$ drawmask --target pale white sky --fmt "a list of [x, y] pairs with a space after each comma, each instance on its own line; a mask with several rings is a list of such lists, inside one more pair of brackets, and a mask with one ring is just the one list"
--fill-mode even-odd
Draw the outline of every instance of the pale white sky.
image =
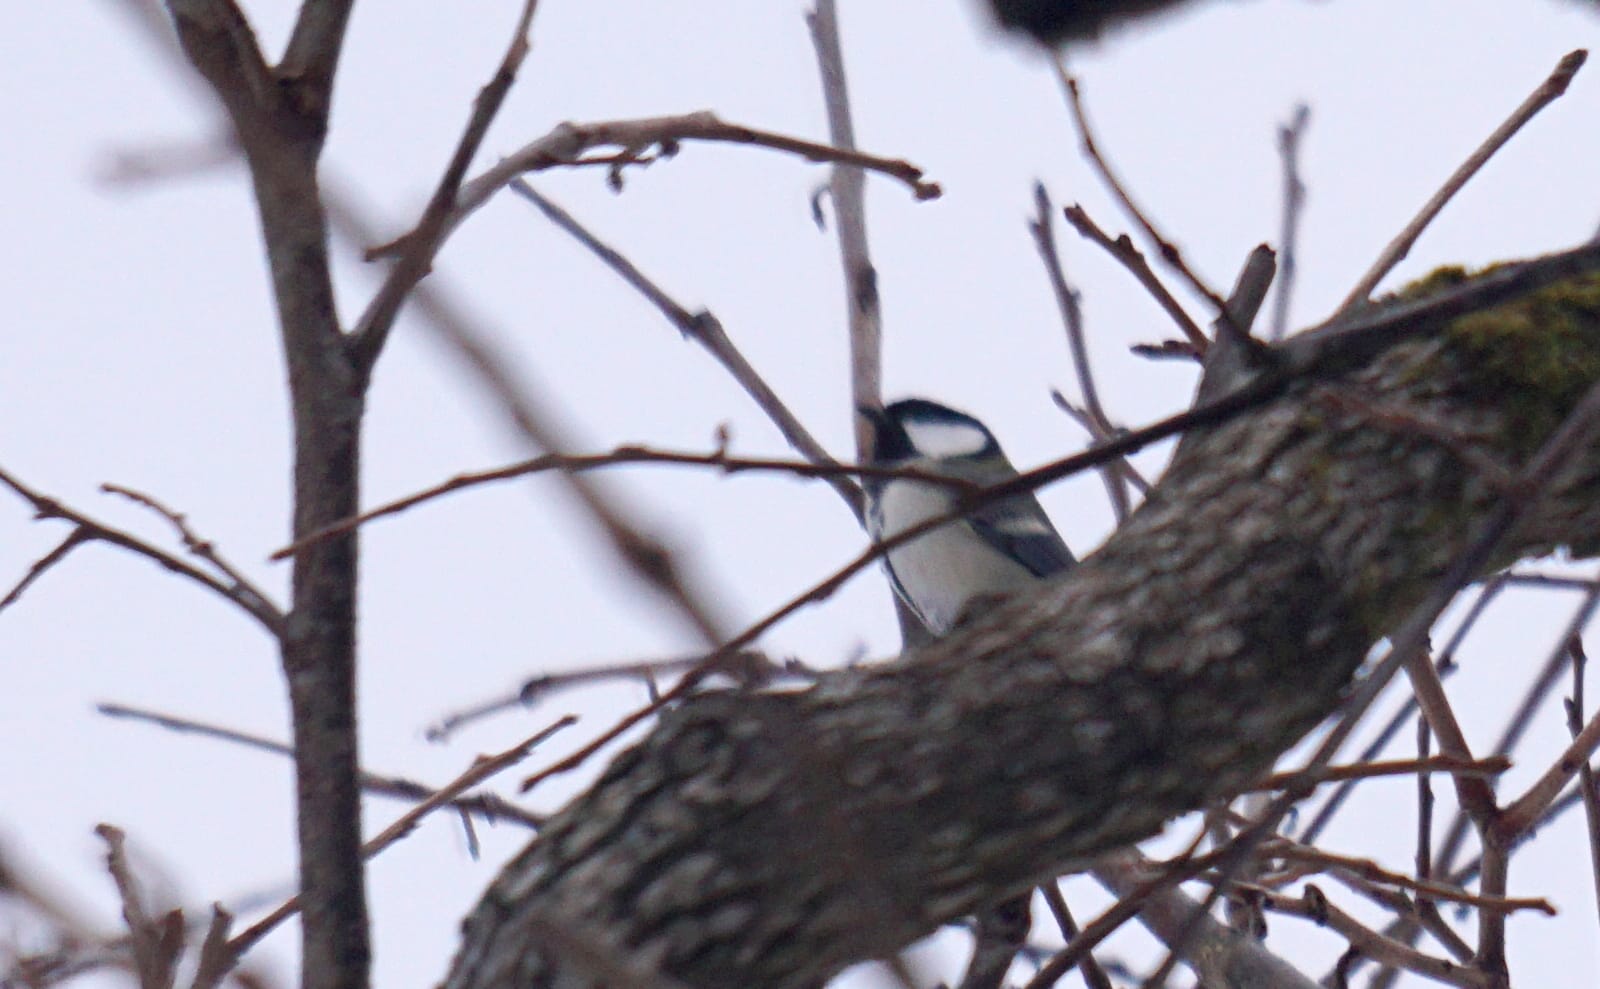
[[[9, 257], [0, 274], [9, 327], [0, 364], [0, 465], [47, 492], [154, 539], [169, 539], [159, 521], [95, 490], [109, 480], [159, 495], [266, 586], [281, 591], [288, 571], [264, 561], [288, 531], [284, 379], [247, 184], [237, 167], [135, 188], [111, 188], [98, 178], [121, 151], [189, 146], [215, 132], [214, 114], [110, 0], [13, 8], [0, 79]], [[1311, 103], [1297, 325], [1323, 317], [1409, 215], [1567, 50], [1600, 40], [1600, 19], [1553, 0], [1274, 1], [1211, 4], [1073, 58], [1105, 147], [1143, 202], [1211, 282], [1226, 285], [1253, 244], [1276, 238], [1280, 195], [1273, 130], [1299, 99]], [[290, 771], [281, 759], [96, 716], [99, 700], [138, 705], [284, 738], [286, 710], [271, 643], [228, 606], [124, 553], [91, 545], [0, 616], [0, 836], [109, 931], [119, 922], [93, 825], [117, 823], [194, 906], [285, 886], [293, 875]], [[1035, 177], [1115, 233], [1128, 228], [1077, 154], [1055, 81], [1039, 59], [991, 36], [968, 4], [846, 0], [841, 18], [861, 145], [922, 164], [947, 194], [923, 204], [886, 179], [869, 182], [869, 227], [885, 306], [888, 393], [929, 395], [983, 416], [1022, 466], [1075, 451], [1083, 438], [1049, 403], [1050, 387], [1075, 391], [1053, 303], [1024, 228]], [[428, 722], [542, 671], [682, 652], [695, 640], [616, 569], [557, 484], [547, 480], [472, 492], [372, 526], [364, 544], [362, 743], [369, 766], [437, 783], [569, 710], [585, 718], [550, 754], [567, 750], [643, 697], [636, 687], [595, 690], [487, 723], [440, 747], [421, 738]], [[534, 180], [691, 307], [707, 306], [813, 431], [842, 454], [850, 431], [835, 241], [813, 228], [808, 199], [825, 171], [763, 150], [690, 145], [610, 193], [600, 171], [543, 174]], [[435, 277], [463, 299], [591, 450], [627, 441], [704, 451], [727, 421], [736, 452], [782, 454], [782, 441], [718, 367], [520, 200], [504, 198], [474, 217], [447, 246]], [[714, 109], [729, 120], [818, 138], [825, 130], [802, 3], [545, 2], [523, 76], [485, 144], [484, 165], [565, 119], [594, 120]], [[516, 2], [358, 4], [340, 80], [327, 163], [329, 181], [397, 234], [422, 205], [508, 37]], [[607, 478], [736, 624], [752, 621], [856, 554], [864, 539], [830, 490], [789, 480], [641, 469]], [[1403, 274], [1553, 250], [1586, 238], [1600, 221], [1600, 78], [1593, 67], [1470, 185], [1405, 263]], [[366, 500], [376, 502], [522, 454], [468, 380], [420, 326], [403, 321], [376, 377], [367, 429]], [[483, 859], [469, 860], [458, 824], [441, 815], [371, 867], [379, 987], [430, 986], [444, 971], [460, 917], [525, 833], [485, 827]], [[1194, 384], [1190, 367], [1131, 358], [1127, 345], [1171, 335], [1161, 313], [1114, 264], [1062, 230], [1068, 272], [1084, 293], [1093, 353], [1112, 415], [1132, 426], [1183, 407]], [[1585, 987], [1600, 981], [1585, 838], [1575, 814], [1514, 859], [1512, 891], [1551, 898], [1562, 916], [1512, 920], [1510, 957], [1523, 985]], [[1508, 594], [1452, 684], [1476, 746], [1487, 747], [1574, 601], [1571, 595]], [[896, 635], [883, 581], [874, 573], [774, 631], [766, 646], [820, 665], [892, 651]], [[1410, 783], [1393, 783], [1352, 808], [1327, 845], [1409, 869], [1413, 828]], [[1085, 477], [1047, 490], [1043, 501], [1076, 551], [1089, 552], [1112, 524], [1098, 481]], [[0, 496], [0, 584], [7, 587], [66, 533]], [[1319, 978], [1340, 946], [1304, 924], [1276, 919], [1273, 943]], [[1542, 715], [1506, 788], [1523, 787], [1565, 741], [1558, 704]], [[340, 271], [341, 310], [353, 319], [373, 287], [373, 272], [347, 254]], [[294, 939], [285, 927], [254, 956], [286, 980], [292, 976]], [[295, 4], [259, 0], [250, 13], [275, 48]], [[533, 805], [553, 809], [572, 789], [566, 780], [534, 793]], [[1106, 898], [1081, 881], [1070, 888], [1081, 915]], [[367, 823], [374, 832], [403, 808], [375, 799]], [[1130, 933], [1112, 950], [1141, 959], [1148, 942]]]

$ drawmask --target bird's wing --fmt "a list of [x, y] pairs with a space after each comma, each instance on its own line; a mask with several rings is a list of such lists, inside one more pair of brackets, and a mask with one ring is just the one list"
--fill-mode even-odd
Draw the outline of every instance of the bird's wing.
[[1077, 562], [1034, 497], [1024, 495], [981, 508], [968, 517], [967, 521], [981, 537], [997, 546], [1017, 560], [1037, 577], [1044, 578], [1064, 571]]

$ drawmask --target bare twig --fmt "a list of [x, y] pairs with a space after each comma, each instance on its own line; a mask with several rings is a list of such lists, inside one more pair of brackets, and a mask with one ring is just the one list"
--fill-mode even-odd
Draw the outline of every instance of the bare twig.
[[[1466, 762], [1475, 761], [1435, 667], [1425, 649], [1418, 649], [1406, 660], [1404, 667], [1426, 722], [1439, 741], [1440, 750], [1444, 754]], [[1498, 813], [1493, 791], [1481, 776], [1458, 774], [1453, 776], [1459, 806], [1480, 826], [1486, 825]]]
[[[686, 337], [694, 340], [716, 359], [775, 425], [791, 447], [813, 465], [836, 468], [837, 464], [733, 343], [718, 318], [706, 308], [693, 313], [672, 298], [618, 251], [601, 241], [559, 205], [546, 198], [520, 177], [510, 184], [512, 191], [533, 204], [549, 219], [583, 245], [647, 299]], [[862, 512], [863, 493], [844, 474], [825, 476], [859, 520]]]
[[0, 468], [0, 482], [33, 506], [38, 519], [58, 519], [74, 524], [76, 541], [71, 536], [32, 568], [30, 572], [5, 600], [7, 604], [48, 568], [63, 559], [75, 543], [92, 540], [105, 542], [145, 557], [163, 568], [197, 583], [241, 608], [276, 638], [281, 634], [283, 614], [263, 596], [229, 578], [224, 581], [137, 537], [99, 522], [27, 486]]
[[[556, 415], [523, 386], [483, 329], [471, 319], [434, 283], [416, 285], [411, 294], [411, 305], [463, 363], [496, 403], [507, 421], [530, 445], [546, 453], [559, 453], [569, 445]], [[720, 618], [714, 614], [708, 596], [691, 588], [678, 567], [676, 558], [665, 546], [638, 527], [615, 499], [578, 474], [563, 473], [563, 479], [621, 562], [644, 585], [660, 595], [706, 643], [716, 646], [723, 637]], [[329, 197], [329, 211], [342, 234], [356, 243], [370, 242], [370, 227], [337, 197]]]
[[148, 913], [139, 884], [127, 859], [124, 832], [108, 824], [99, 824], [95, 830], [107, 846], [107, 865], [118, 891], [124, 918], [129, 928], [132, 949], [141, 989], [172, 989], [183, 944], [182, 913], [176, 910], [168, 912], [158, 919]]
[[[1429, 910], [1426, 904], [1418, 902], [1419, 915], [1415, 917], [1402, 916], [1390, 923], [1383, 933], [1387, 936], [1398, 940], [1413, 939], [1418, 935], [1418, 923], [1438, 940], [1450, 946], [1447, 940], [1453, 933], [1439, 929], [1444, 926], [1442, 920], [1429, 916], [1437, 912]], [[1569, 791], [1553, 803], [1550, 807], [1534, 824], [1533, 831], [1547, 828], [1568, 812], [1582, 803], [1581, 795], [1575, 791]], [[1448, 875], [1448, 882], [1458, 887], [1474, 882], [1481, 874], [1484, 859], [1480, 856], [1468, 860]], [[1374, 974], [1371, 984], [1374, 989], [1392, 985], [1395, 974], [1391, 969], [1383, 969]], [[1471, 958], [1472, 951], [1457, 952], [1452, 946], [1452, 953], [1462, 958]]]
[[[436, 233], [433, 251], [456, 227], [514, 179], [526, 173], [567, 166], [601, 163], [616, 169], [619, 162], [646, 161], [645, 152], [655, 146], [674, 153], [684, 140], [751, 145], [794, 155], [810, 161], [843, 163], [886, 174], [905, 183], [919, 200], [939, 197], [939, 185], [925, 180], [921, 169], [909, 162], [839, 148], [724, 121], [708, 110], [680, 115], [589, 123], [566, 122], [507, 156], [475, 178], [460, 185], [451, 209]], [[414, 233], [368, 250], [369, 260], [390, 256], [408, 249]], [[623, 154], [598, 161], [584, 159], [586, 153], [596, 147], [618, 147]], [[357, 325], [357, 334], [376, 324], [383, 311], [370, 308]]]
[[1500, 575], [1496, 578], [1510, 585], [1521, 586], [1544, 587], [1555, 589], [1583, 591], [1591, 591], [1600, 586], [1600, 581], [1592, 577], [1587, 578], [1531, 571], [1518, 571]]
[[1192, 409], [1120, 437], [1100, 448], [1062, 459], [1026, 472], [1011, 481], [989, 488], [983, 497], [999, 499], [1035, 489], [1102, 462], [1105, 457], [1133, 453], [1151, 443], [1200, 426], [1224, 420], [1275, 398], [1293, 381], [1330, 374], [1404, 338], [1433, 333], [1454, 318], [1514, 299], [1563, 279], [1600, 270], [1600, 241], [1502, 268], [1414, 302], [1398, 302], [1377, 312], [1346, 316], [1296, 335], [1274, 349], [1274, 368], [1223, 395], [1196, 404]]
[[[1077, 293], [1067, 281], [1055, 239], [1053, 223], [1053, 207], [1043, 183], [1036, 182], [1034, 187], [1035, 215], [1029, 222], [1029, 229], [1051, 285], [1064, 326], [1073, 368], [1084, 403], [1084, 415], [1080, 422], [1089, 432], [1093, 443], [1101, 442], [1116, 433], [1101, 403], [1089, 358], [1081, 308]], [[1117, 521], [1125, 520], [1130, 510], [1126, 461], [1120, 459], [1102, 466], [1099, 470]]]
[[[1243, 264], [1227, 299], [1224, 310], [1212, 323], [1215, 346], [1205, 351], [1202, 377], [1197, 395], [1198, 399], [1210, 398], [1264, 371], [1274, 359], [1268, 346], [1252, 337], [1251, 330], [1276, 273], [1276, 255], [1269, 245], [1262, 243], [1252, 249]], [[1324, 383], [1317, 386], [1326, 389], [1336, 386]]]
[[1273, 839], [1263, 844], [1264, 852], [1271, 856], [1316, 865], [1342, 881], [1352, 876], [1482, 910], [1506, 913], [1528, 910], [1554, 917], [1557, 911], [1545, 898], [1511, 898], [1474, 894], [1448, 883], [1413, 878], [1384, 869], [1372, 860], [1342, 855], [1283, 839]]
[[[1392, 676], [1424, 650], [1431, 626], [1473, 575], [1482, 571], [1498, 546], [1519, 520], [1544, 498], [1553, 479], [1573, 455], [1588, 442], [1600, 421], [1600, 382], [1590, 387], [1557, 429], [1545, 441], [1519, 474], [1512, 494], [1506, 494], [1482, 522], [1440, 578], [1391, 635], [1389, 653], [1350, 694], [1340, 716], [1317, 749], [1306, 768], [1320, 768], [1328, 764]], [[1303, 790], [1289, 789], [1276, 799], [1258, 821], [1236, 838], [1221, 868], [1223, 879], [1229, 878], [1259, 842], [1272, 834], [1292, 806], [1305, 794]], [[1487, 895], [1504, 896], [1504, 860], [1492, 863], [1486, 847], [1482, 888]], [[1169, 943], [1168, 958], [1150, 979], [1158, 985], [1187, 948], [1184, 937]], [[1496, 921], [1481, 920], [1479, 961], [1493, 970], [1503, 967], [1503, 957], [1484, 953], [1484, 936]], [[1221, 893], [1222, 884], [1215, 886], [1195, 918], [1197, 925]], [[1503, 915], [1484, 915], [1498, 918], [1503, 928]]]
[[[1384, 751], [1403, 725], [1417, 710], [1416, 696], [1412, 695], [1405, 698], [1399, 707], [1360, 754], [1355, 764], [1359, 765], [1372, 762]], [[1351, 794], [1359, 779], [1341, 782], [1303, 829], [1297, 839], [1302, 844], [1313, 845]], [[1441, 667], [1441, 676], [1448, 676], [1454, 672], [1455, 667]]]
[[[1052, 388], [1049, 393], [1053, 404], [1081, 427], [1092, 441], [1097, 434], [1096, 428], [1088, 412], [1073, 403], [1057, 389]], [[1118, 469], [1126, 483], [1136, 490], [1141, 496], [1147, 496], [1151, 488], [1150, 482], [1124, 458], [1118, 462]], [[1128, 431], [1122, 427], [1118, 427], [1113, 435], [1123, 435]]]
[[[1136, 916], [1155, 893], [1171, 889], [1204, 871], [1215, 861], [1215, 853], [1204, 856], [1183, 856], [1173, 862], [1155, 865], [1141, 878], [1118, 890], [1119, 900], [1085, 927], [1035, 973], [1023, 989], [1047, 989], [1074, 967], [1107, 937]], [[1109, 873], [1120, 880], [1132, 877]]]
[[227, 941], [234, 915], [215, 902], [212, 908], [212, 917], [201, 945], [198, 962], [191, 984], [191, 989], [216, 989], [237, 963], [237, 958], [229, 951]]
[[[1554, 823], [1561, 817], [1582, 804], [1581, 795], [1575, 789], [1568, 791], [1551, 805], [1549, 809], [1538, 819], [1530, 830], [1535, 831], [1545, 828]], [[1481, 873], [1482, 862], [1481, 856], [1469, 859], [1456, 869], [1449, 877], [1450, 882], [1457, 885], [1463, 885], [1474, 882]]]
[[1493, 828], [1495, 841], [1509, 847], [1521, 839], [1550, 806], [1562, 791], [1600, 746], [1600, 711], [1575, 736], [1568, 747], [1541, 776], [1494, 821]]
[[[328, 248], [327, 211], [321, 194], [319, 166], [328, 131], [331, 86], [348, 14], [349, 0], [311, 0], [291, 42], [292, 57], [279, 67], [268, 67], [246, 19], [234, 1], [167, 2], [176, 37], [190, 65], [204, 78], [227, 114], [248, 161], [287, 374], [292, 424], [294, 495], [293, 526], [297, 536], [356, 510], [359, 503], [359, 472], [365, 375], [351, 363], [334, 293]], [[355, 725], [357, 546], [347, 539], [333, 541], [297, 559], [279, 651], [289, 695], [296, 752], [296, 824], [300, 886], [306, 897], [306, 923], [301, 925], [300, 982], [304, 989], [365, 989], [370, 983], [371, 947], [364, 872], [359, 856], [361, 804], [357, 775]]]
[[[851, 378], [851, 410], [858, 462], [869, 460], [871, 432], [869, 424], [853, 414], [856, 409], [881, 406], [882, 315], [876, 269], [871, 260], [865, 225], [865, 173], [858, 164], [840, 160], [833, 165], [828, 188], [834, 212], [847, 304]], [[832, 144], [841, 149], [855, 149], [855, 138], [835, 1], [819, 0], [805, 19], [817, 57]]]
[[[1600, 911], [1600, 792], [1597, 793], [1595, 772], [1587, 758], [1580, 768], [1578, 789], [1584, 806], [1591, 857], [1591, 869], [1596, 895], [1596, 908]], [[1575, 739], [1580, 734], [1584, 705], [1584, 683], [1587, 658], [1581, 637], [1573, 635], [1568, 641], [1568, 649], [1572, 658], [1573, 694], [1567, 703], [1568, 727]]]
[[538, 0], [524, 0], [507, 49], [489, 82], [482, 87], [474, 101], [468, 122], [434, 191], [415, 228], [393, 246], [397, 260], [346, 342], [356, 367], [363, 376], [369, 375], [410, 292], [431, 270], [433, 259], [454, 226], [454, 217], [465, 176], [530, 49], [528, 33]]
[[87, 532], [81, 527], [75, 527], [62, 542], [45, 555], [34, 562], [6, 595], [0, 599], [0, 612], [19, 600], [28, 587], [52, 567], [64, 560], [73, 549], [91, 540]]
[[[1457, 668], [1451, 660], [1456, 650], [1506, 584], [1504, 575], [1496, 575], [1485, 586], [1454, 630], [1434, 665], [1441, 679], [1450, 676]], [[1385, 749], [1403, 724], [1417, 709], [1417, 699], [1414, 693], [1404, 699], [1400, 707], [1363, 752], [1358, 762], [1368, 762]], [[1353, 790], [1355, 780], [1342, 785], [1330, 796], [1299, 836], [1299, 841], [1308, 845], [1313, 844]], [[1428, 730], [1426, 721], [1418, 718], [1418, 731], [1425, 734]], [[1425, 878], [1433, 873], [1432, 868], [1419, 868], [1418, 875]], [[1425, 913], [1428, 905], [1423, 902], [1418, 909]], [[1463, 813], [1459, 819], [1465, 827], [1467, 819]], [[1489, 758], [1505, 758], [1504, 753]], [[1419, 819], [1419, 828], [1426, 827]]]
[[[850, 384], [849, 414], [857, 463], [873, 458], [875, 434], [859, 410], [882, 407], [882, 310], [877, 271], [871, 259], [866, 230], [865, 171], [855, 163], [839, 160], [831, 170], [826, 190], [833, 207], [845, 294]], [[831, 142], [839, 148], [854, 150], [855, 136], [835, 0], [818, 0], [805, 19], [817, 59]], [[898, 595], [891, 596], [903, 646], [909, 648], [931, 641], [931, 633]], [[820, 229], [824, 223], [820, 202], [822, 189], [812, 199], [813, 215]]]
[[[1600, 605], [1600, 588], [1590, 588], [1554, 646], [1497, 740], [1493, 751], [1494, 755], [1511, 755], [1547, 697], [1555, 689], [1568, 662], [1567, 643], [1585, 629]], [[1467, 834], [1471, 823], [1464, 812], [1458, 811], [1447, 830], [1434, 859], [1432, 871], [1434, 875], [1449, 875], [1454, 869], [1454, 861]]]
[[[291, 758], [295, 755], [291, 746], [255, 735], [193, 720], [117, 704], [101, 703], [95, 709], [105, 716], [144, 722], [176, 732], [203, 736]], [[511, 820], [536, 829], [543, 819], [491, 793], [463, 794], [448, 801], [448, 805], [466, 814], [473, 814], [490, 821]], [[433, 798], [437, 791], [423, 784], [403, 778], [362, 771], [359, 784], [368, 792], [416, 802]]]
[[191, 177], [242, 163], [242, 151], [230, 132], [202, 140], [179, 143], [170, 142], [146, 147], [126, 147], [115, 150], [96, 168], [94, 179], [108, 186], [134, 186]]
[[1109, 436], [1114, 430], [1101, 402], [1088, 355], [1083, 319], [1078, 294], [1067, 281], [1054, 234], [1053, 217], [1054, 207], [1042, 182], [1036, 182], [1034, 186], [1035, 215], [1029, 222], [1029, 229], [1051, 285], [1065, 329], [1074, 371], [1086, 409], [1099, 432], [1096, 440]]
[[[1419, 772], [1416, 776], [1417, 798], [1418, 803], [1416, 816], [1417, 838], [1414, 859], [1417, 879], [1427, 880], [1432, 876], [1432, 843], [1435, 801], [1431, 780], [1427, 774]], [[1419, 718], [1416, 727], [1418, 759], [1427, 758], [1431, 753], [1433, 733], [1426, 718]]]
[[649, 703], [624, 716], [597, 737], [566, 757], [523, 779], [517, 790], [525, 794], [542, 782], [580, 767], [594, 755], [638, 724], [690, 693], [714, 667], [710, 659], [703, 659], [671, 689], [651, 699]]
[[1127, 269], [1175, 323], [1197, 355], [1203, 354], [1209, 343], [1207, 336], [1166, 288], [1129, 237], [1125, 233], [1113, 239], [1092, 220], [1081, 205], [1074, 204], [1065, 208], [1063, 212], [1065, 219], [1083, 236], [1099, 246]]
[[1248, 334], [1251, 330], [1277, 273], [1277, 254], [1268, 244], [1262, 243], [1253, 248], [1247, 256], [1226, 301], [1226, 317], [1238, 331]]
[[1310, 107], [1300, 102], [1292, 109], [1289, 121], [1278, 128], [1277, 143], [1282, 169], [1283, 199], [1278, 249], [1278, 276], [1275, 290], [1272, 321], [1269, 328], [1268, 339], [1274, 341], [1281, 340], [1287, 332], [1290, 307], [1298, 264], [1297, 252], [1299, 225], [1302, 217], [1306, 190], [1299, 173], [1299, 148], [1310, 118]]
[[1510, 768], [1511, 761], [1502, 755], [1481, 760], [1463, 760], [1447, 754], [1422, 758], [1376, 762], [1359, 762], [1349, 765], [1327, 767], [1315, 772], [1295, 771], [1273, 773], [1252, 789], [1263, 790], [1295, 788], [1303, 785], [1340, 781], [1355, 781], [1386, 776], [1437, 773], [1449, 773], [1468, 776], [1483, 777], [1495, 776]]
[[[363, 860], [373, 857], [410, 833], [425, 816], [456, 799], [470, 789], [527, 758], [537, 746], [576, 722], [576, 718], [568, 715], [508, 749], [489, 757], [481, 757], [465, 772], [402, 815], [377, 835], [361, 844], [361, 856]], [[296, 913], [300, 907], [300, 896], [291, 897], [261, 920], [227, 942], [230, 953], [237, 958], [279, 924]]]
[[1443, 208], [1498, 150], [1502, 147], [1535, 115], [1562, 95], [1588, 55], [1585, 50], [1579, 49], [1566, 54], [1551, 73], [1475, 151], [1459, 166], [1412, 220], [1386, 247], [1371, 267], [1357, 282], [1338, 309], [1341, 314], [1365, 303], [1378, 284], [1408, 253], [1422, 233]]
[[925, 471], [867, 465], [820, 464], [785, 459], [731, 456], [724, 450], [703, 453], [663, 450], [628, 444], [600, 454], [547, 454], [489, 470], [463, 473], [415, 493], [378, 506], [317, 531], [271, 553], [270, 560], [287, 559], [312, 544], [353, 530], [376, 519], [399, 513], [460, 490], [546, 472], [580, 472], [613, 467], [645, 464], [705, 467], [729, 474], [748, 472], [779, 473], [801, 478], [829, 480], [852, 477], [914, 480], [974, 495], [980, 491], [971, 482]]
[[[1505, 914], [1481, 911], [1478, 915], [1478, 939], [1473, 961], [1474, 966], [1489, 977], [1495, 986], [1505, 986], [1509, 984], [1505, 946]], [[1478, 887], [1485, 896], [1503, 897], [1507, 889], [1510, 855], [1510, 848], [1485, 840]], [[1492, 837], [1492, 832], [1485, 832], [1485, 839]]]
[[103, 492], [119, 495], [147, 508], [164, 518], [173, 528], [188, 551], [204, 561], [230, 581], [235, 589], [276, 611], [268, 596], [246, 576], [219, 553], [213, 543], [200, 537], [189, 524], [186, 516], [172, 509], [148, 494], [117, 484], [105, 483], [100, 486]]
[[[1508, 756], [1518, 743], [1545, 699], [1554, 688], [1567, 664], [1565, 643], [1585, 628], [1600, 601], [1600, 588], [1584, 584], [1585, 597], [1510, 718], [1494, 747], [1494, 756]], [[1464, 809], [1458, 808], [1438, 845], [1426, 874], [1450, 878], [1458, 884], [1477, 874], [1482, 861], [1481, 856], [1466, 867], [1458, 868], [1453, 863], [1474, 823]], [[1493, 600], [1512, 582], [1510, 576], [1501, 574], [1490, 579], [1445, 646], [1439, 665], [1445, 673], [1454, 668], [1445, 665]], [[1420, 933], [1416, 918], [1401, 918], [1385, 933], [1402, 941]], [[1375, 988], [1388, 985], [1392, 974], [1380, 974], [1374, 978]], [[1540, 822], [1550, 819], [1548, 812]]]
[[[515, 708], [528, 708], [564, 690], [610, 680], [637, 680], [649, 687], [657, 676], [685, 673], [705, 662], [705, 654], [601, 665], [559, 673], [543, 674], [526, 680], [513, 692], [447, 715], [426, 729], [425, 736], [430, 742], [443, 742], [464, 726], [493, 714]], [[813, 678], [815, 673], [793, 658], [777, 664], [761, 652], [745, 651], [732, 654], [723, 661], [723, 668], [736, 670], [736, 679], [743, 683], [765, 683], [784, 676]]]
[[1134, 201], [1100, 150], [1088, 121], [1078, 81], [1067, 72], [1061, 56], [1057, 54], [1054, 60], [1056, 73], [1066, 95], [1085, 155], [1129, 217], [1142, 229], [1163, 261], [1170, 267], [1197, 293], [1212, 305], [1224, 335], [1234, 335], [1237, 329], [1228, 317], [1226, 300], [1208, 285], [1185, 263], [1181, 250], [1158, 230], [1148, 216]]
[[[1413, 920], [1428, 933], [1460, 963], [1470, 962], [1474, 954], [1472, 947], [1465, 942], [1443, 918], [1433, 901], [1421, 896], [1414, 898], [1406, 892], [1375, 883], [1344, 869], [1334, 869], [1325, 873], [1351, 890], [1402, 918]], [[1342, 962], [1347, 973], [1355, 963], [1353, 958]], [[1383, 933], [1385, 937], [1391, 937], [1395, 927], [1392, 922]], [[1410, 940], [1394, 937], [1399, 943], [1410, 944]], [[1487, 901], [1492, 909], [1502, 901]]]
[[[1271, 986], [1275, 989], [1311, 989], [1315, 983], [1253, 938], [1240, 936], [1237, 931], [1207, 916], [1200, 917], [1196, 900], [1175, 886], [1146, 887], [1154, 866], [1133, 848], [1097, 858], [1092, 871], [1095, 879], [1125, 901], [1132, 899], [1137, 905], [1139, 922], [1164, 943], [1173, 944], [1187, 935], [1192, 937], [1182, 959], [1206, 986]], [[1216, 862], [1216, 852], [1204, 858]], [[1030, 986], [1043, 984], [1037, 976]], [[1189, 862], [1184, 856], [1176, 864]]]
[[[1056, 881], [1039, 887], [1065, 943], [1070, 943], [1080, 932]], [[1090, 952], [1084, 952], [1078, 964], [1079, 971], [1088, 989], [1115, 989], [1110, 978]]]
[[1332, 904], [1316, 886], [1308, 884], [1300, 898], [1265, 890], [1257, 891], [1265, 907], [1276, 912], [1303, 918], [1333, 929], [1348, 941], [1354, 950], [1365, 956], [1391, 966], [1416, 973], [1446, 984], [1474, 989], [1488, 989], [1493, 983], [1485, 974], [1447, 960], [1432, 957], [1371, 930]]

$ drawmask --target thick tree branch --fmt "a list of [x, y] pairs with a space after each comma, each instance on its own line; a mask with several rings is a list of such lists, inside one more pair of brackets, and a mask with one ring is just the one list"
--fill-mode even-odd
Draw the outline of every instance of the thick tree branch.
[[166, 6], [174, 24], [180, 46], [192, 65], [207, 81], [228, 112], [241, 136], [256, 135], [276, 97], [272, 71], [265, 60], [253, 31], [241, 10], [232, 0], [167, 0]]
[[298, 88], [297, 99], [303, 111], [325, 120], [331, 108], [331, 93], [347, 26], [354, 0], [306, 0], [302, 5], [285, 54], [278, 68], [278, 76]]
[[1159, 829], [1168, 817], [1234, 794], [1258, 779], [1280, 753], [1336, 707], [1372, 644], [1439, 591], [1496, 534], [1496, 566], [1564, 544], [1580, 555], [1600, 551], [1600, 445], [1587, 435], [1600, 366], [1600, 276], [1558, 283], [1525, 299], [1443, 325], [1389, 327], [1386, 344], [1323, 366], [1323, 374], [1429, 419], [1456, 421], [1476, 453], [1515, 465], [1541, 451], [1522, 477], [1544, 483], [1512, 500], [1432, 435], [1374, 427], [1370, 417], [1318, 401], [1315, 386], [1292, 381], [1249, 412], [1189, 432], [1151, 496], [1100, 550], [1066, 575], [1004, 602], [942, 640], [887, 664], [828, 675], [802, 693], [714, 692], [687, 697], [509, 865], [472, 914], [447, 989], [550, 985], [561, 963], [536, 935], [551, 921], [582, 930], [602, 949], [692, 986], [811, 987], [854, 960], [884, 956], [949, 919], [984, 909]]
[[[366, 377], [351, 363], [337, 314], [328, 255], [328, 230], [317, 169], [327, 130], [328, 96], [349, 4], [307, 2], [291, 43], [292, 68], [306, 74], [293, 85], [279, 86], [280, 77], [265, 66], [254, 37], [232, 0], [167, 0], [181, 47], [226, 107], [250, 169], [287, 367], [293, 428], [293, 534], [300, 537], [359, 511], [360, 441]], [[349, 533], [316, 544], [295, 558], [290, 606], [281, 637], [281, 660], [288, 684], [295, 752], [300, 891], [303, 902], [301, 989], [367, 989], [370, 953], [361, 847], [361, 812], [355, 704], [356, 666], [357, 534]]]

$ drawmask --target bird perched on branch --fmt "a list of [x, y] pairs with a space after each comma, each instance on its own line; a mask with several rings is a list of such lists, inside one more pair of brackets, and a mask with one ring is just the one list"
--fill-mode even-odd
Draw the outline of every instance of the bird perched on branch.
[[[969, 513], [889, 551], [883, 559], [894, 592], [934, 636], [941, 636], [961, 622], [984, 599], [1011, 593], [1070, 567], [1076, 561], [1035, 497], [1028, 492], [993, 501], [938, 481], [909, 478], [866, 478], [868, 532], [875, 541], [884, 541], [922, 522], [954, 512], [970, 501], [973, 506]], [[872, 465], [943, 475], [983, 489], [1018, 476], [990, 431], [977, 418], [925, 399], [913, 398], [896, 401], [884, 408], [862, 407], [860, 411], [873, 427]]]

